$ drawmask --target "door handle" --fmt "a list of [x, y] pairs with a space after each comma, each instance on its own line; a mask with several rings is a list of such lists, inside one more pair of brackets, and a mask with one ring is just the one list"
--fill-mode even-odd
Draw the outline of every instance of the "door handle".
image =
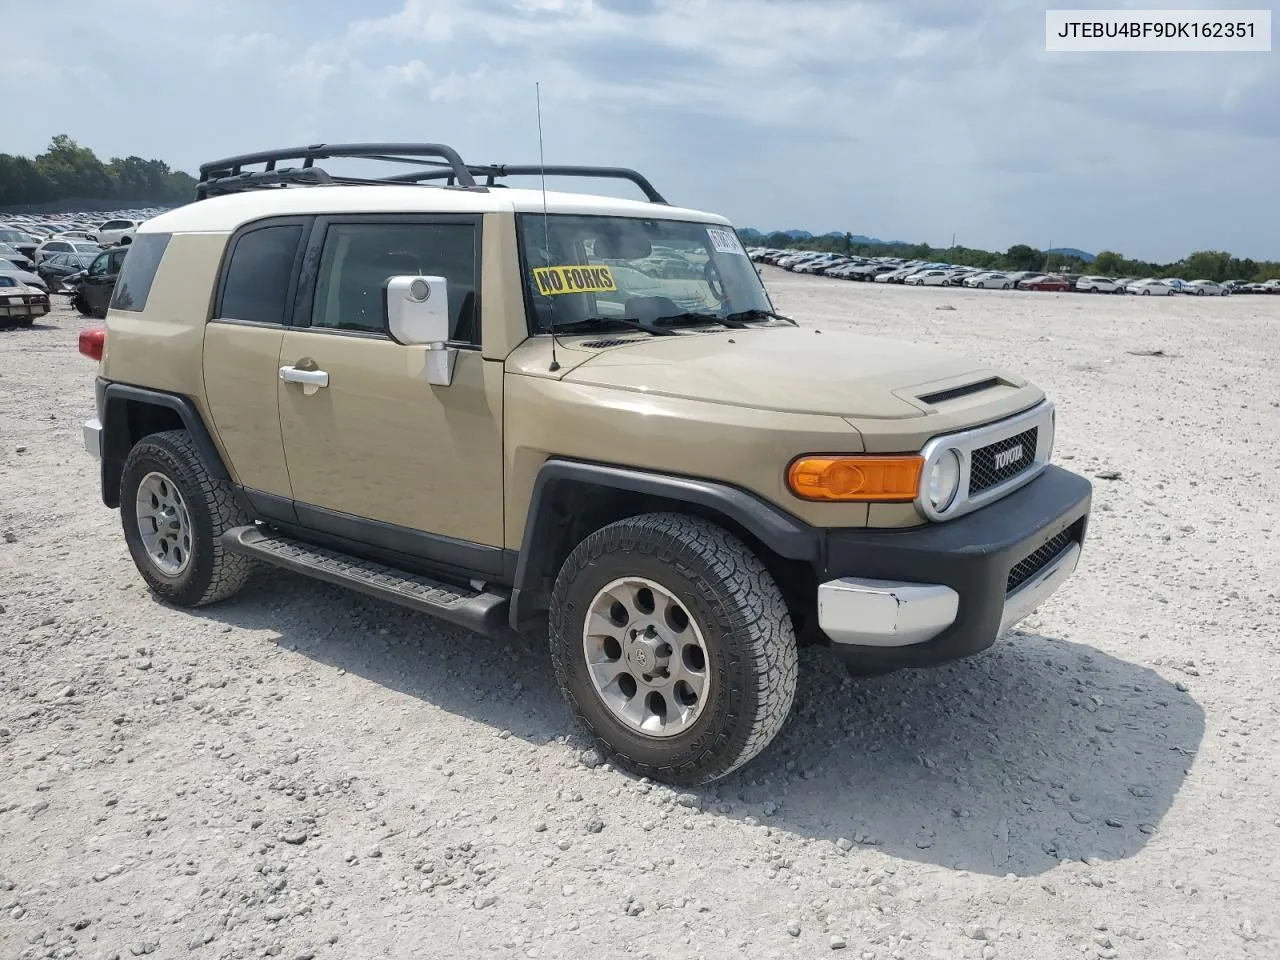
[[282, 381], [301, 384], [313, 387], [327, 387], [329, 374], [325, 371], [319, 370], [305, 370], [290, 366], [281, 366], [279, 370], [279, 376]]

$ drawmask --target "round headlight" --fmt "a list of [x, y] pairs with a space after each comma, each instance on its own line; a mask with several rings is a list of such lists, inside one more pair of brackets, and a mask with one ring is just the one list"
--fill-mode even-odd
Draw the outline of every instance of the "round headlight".
[[948, 508], [954, 499], [960, 483], [960, 457], [954, 449], [948, 449], [941, 454], [932, 466], [928, 479], [928, 493], [931, 503], [935, 510], [942, 511]]

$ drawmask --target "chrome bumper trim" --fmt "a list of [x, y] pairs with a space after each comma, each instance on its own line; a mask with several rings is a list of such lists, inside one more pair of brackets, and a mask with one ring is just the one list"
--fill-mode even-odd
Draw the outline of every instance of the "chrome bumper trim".
[[102, 436], [102, 426], [100, 420], [96, 417], [85, 422], [82, 427], [84, 447], [88, 453], [96, 459], [101, 460], [102, 456], [101, 440]]
[[945, 585], [901, 582], [849, 577], [820, 584], [818, 588], [818, 618], [820, 628], [834, 643], [878, 647], [902, 647], [926, 642], [939, 634], [954, 622], [958, 611], [959, 595]]

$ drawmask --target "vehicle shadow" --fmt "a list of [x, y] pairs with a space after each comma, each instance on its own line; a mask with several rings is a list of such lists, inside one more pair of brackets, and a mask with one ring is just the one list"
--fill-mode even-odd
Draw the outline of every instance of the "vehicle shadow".
[[21, 331], [25, 332], [29, 331], [33, 332], [57, 329], [56, 325], [52, 323], [39, 320], [34, 321], [29, 324], [20, 324], [9, 319], [0, 319], [0, 328], [10, 333]]
[[[1152, 671], [1085, 646], [1038, 635], [1016, 633], [983, 655], [936, 668], [853, 681], [824, 648], [802, 650], [801, 680], [792, 716], [775, 742], [744, 770], [694, 793], [706, 815], [755, 820], [799, 836], [873, 847], [895, 857], [987, 874], [1036, 875], [1067, 859], [1118, 860], [1138, 854], [1171, 806], [1205, 733], [1203, 711], [1194, 699]], [[545, 652], [520, 641], [492, 641], [423, 615], [273, 569], [265, 572], [233, 601], [193, 613], [213, 621], [273, 633], [273, 641], [302, 655], [540, 745], [562, 738], [584, 748], [590, 746], [559, 697]]]

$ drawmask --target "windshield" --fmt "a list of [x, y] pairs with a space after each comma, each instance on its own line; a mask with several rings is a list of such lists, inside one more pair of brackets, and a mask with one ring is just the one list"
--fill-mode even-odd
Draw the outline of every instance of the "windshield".
[[522, 214], [520, 220], [521, 268], [530, 307], [530, 330], [535, 334], [574, 325], [630, 325], [680, 317], [680, 322], [708, 322], [736, 316], [767, 320], [773, 309], [754, 267], [732, 227], [697, 222], [601, 216]]

